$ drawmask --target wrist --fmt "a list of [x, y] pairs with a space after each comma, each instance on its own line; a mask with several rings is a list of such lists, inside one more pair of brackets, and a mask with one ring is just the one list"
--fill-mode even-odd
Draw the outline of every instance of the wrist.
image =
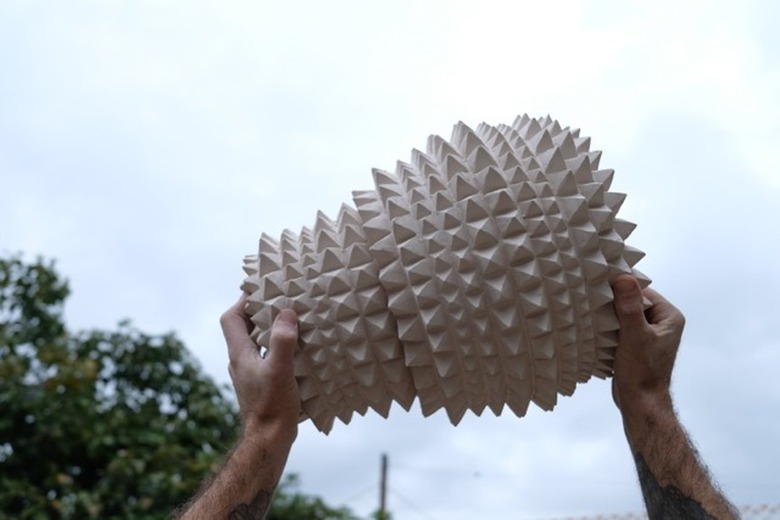
[[248, 417], [244, 419], [241, 437], [241, 441], [245, 442], [258, 446], [269, 446], [283, 448], [289, 450], [297, 437], [298, 429], [298, 425], [297, 421], [291, 422], [283, 420], [263, 420], [258, 418]]
[[665, 386], [658, 388], [644, 388], [633, 386], [616, 386], [616, 397], [622, 414], [631, 413], [650, 414], [661, 411], [673, 411], [673, 402], [669, 388]]
[[297, 424], [292, 432], [280, 425], [270, 424], [257, 425], [247, 422], [244, 427], [232, 458], [236, 459], [239, 465], [247, 465], [252, 468], [263, 467], [264, 471], [258, 476], [263, 481], [259, 483], [269, 489], [275, 488], [282, 474], [297, 433]]
[[667, 389], [662, 391], [649, 391], [623, 392], [620, 396], [620, 410], [626, 435], [631, 445], [635, 450], [640, 449], [644, 446], [646, 439], [652, 436], [656, 430], [665, 428], [677, 420], [671, 395]]

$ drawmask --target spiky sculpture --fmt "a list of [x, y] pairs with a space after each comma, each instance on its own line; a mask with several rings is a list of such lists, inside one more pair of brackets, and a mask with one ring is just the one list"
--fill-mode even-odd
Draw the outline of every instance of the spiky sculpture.
[[295, 363], [304, 413], [322, 432], [329, 432], [336, 417], [348, 424], [354, 411], [363, 414], [371, 407], [386, 418], [393, 400], [408, 410], [416, 396], [426, 416], [443, 407], [456, 425], [468, 409], [479, 415], [487, 406], [498, 416], [506, 404], [518, 417], [524, 415], [531, 400], [547, 411], [555, 406], [558, 393], [570, 396], [579, 382], [610, 375], [619, 326], [612, 306], [611, 280], [620, 273], [634, 274], [646, 286], [650, 281], [633, 268], [644, 254], [624, 243], [636, 225], [615, 217], [626, 195], [608, 191], [614, 171], [597, 169], [601, 153], [589, 151], [590, 140], [548, 118], [532, 119], [523, 114], [510, 126], [481, 124], [475, 132], [463, 123], [456, 124], [449, 142], [438, 136], [429, 137], [426, 153], [413, 149], [411, 163], [398, 162], [395, 174], [373, 169], [376, 190], [353, 192], [354, 208], [344, 205], [335, 221], [320, 212], [313, 229], [304, 228], [299, 235], [286, 230], [278, 242], [263, 233], [257, 255], [246, 257], [244, 290], [249, 293], [247, 311], [256, 327], [252, 335], [259, 345], [267, 345], [273, 318], [280, 309], [291, 306], [299, 315], [300, 347]]

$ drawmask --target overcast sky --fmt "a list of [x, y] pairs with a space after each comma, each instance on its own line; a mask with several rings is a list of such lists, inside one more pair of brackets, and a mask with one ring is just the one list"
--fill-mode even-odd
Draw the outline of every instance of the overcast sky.
[[[462, 1], [198, 2], [157, 2], [0, 2], [0, 250], [54, 258], [74, 290], [65, 313], [72, 328], [111, 327], [125, 317], [149, 333], [177, 331], [217, 381], [228, 382], [218, 316], [238, 296], [243, 256], [256, 250], [258, 235], [313, 225], [317, 209], [334, 216], [353, 190], [372, 188], [371, 167], [390, 169], [434, 133], [448, 137], [453, 123], [509, 123], [519, 114], [549, 115], [593, 138], [592, 149], [604, 150], [601, 166], [616, 169], [613, 189], [629, 194], [619, 216], [639, 224], [628, 243], [648, 253], [638, 266], [687, 315], [688, 323], [674, 379], [676, 402], [682, 419], [721, 486], [736, 504], [778, 503], [780, 408], [778, 316], [780, 312], [780, 152], [780, 3], [770, 1], [581, 2]], [[397, 520], [499, 518], [530, 520], [642, 509], [633, 464], [607, 382], [595, 380], [581, 386], [549, 414], [533, 408], [525, 418], [469, 415], [453, 428], [442, 411], [423, 420], [418, 409], [394, 409], [388, 420], [372, 415], [336, 426], [328, 437], [304, 422], [287, 468], [301, 475], [304, 490], [365, 514], [377, 507], [380, 452], [390, 455], [389, 506]]]

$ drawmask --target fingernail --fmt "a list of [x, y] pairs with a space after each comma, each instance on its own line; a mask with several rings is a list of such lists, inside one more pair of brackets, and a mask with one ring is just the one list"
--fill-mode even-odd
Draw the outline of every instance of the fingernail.
[[297, 326], [297, 316], [295, 312], [290, 309], [282, 309], [276, 317], [275, 322], [282, 323], [293, 326]]
[[633, 279], [629, 278], [620, 278], [614, 282], [613, 288], [615, 295], [620, 297], [629, 296], [636, 292], [636, 285]]

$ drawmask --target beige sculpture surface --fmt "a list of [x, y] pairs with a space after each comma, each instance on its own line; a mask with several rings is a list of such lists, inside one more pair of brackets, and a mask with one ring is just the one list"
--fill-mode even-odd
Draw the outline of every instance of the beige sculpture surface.
[[547, 411], [555, 406], [558, 394], [572, 395], [578, 382], [611, 375], [618, 325], [612, 306], [611, 280], [620, 273], [634, 274], [646, 286], [650, 281], [633, 267], [645, 254], [624, 243], [636, 225], [615, 217], [626, 195], [609, 191], [614, 171], [598, 169], [601, 152], [589, 150], [591, 140], [547, 117], [534, 119], [523, 114], [511, 126], [482, 124], [474, 131], [461, 122], [455, 126], [450, 141], [431, 135], [425, 153], [413, 149], [410, 163], [398, 162], [395, 173], [373, 169], [375, 190], [353, 192], [354, 207], [344, 205], [335, 220], [319, 212], [314, 226], [296, 234], [286, 230], [278, 240], [262, 234], [258, 254], [245, 257], [247, 311], [256, 327], [252, 335], [259, 345], [267, 345], [273, 318], [280, 309], [290, 307], [299, 314], [300, 348], [295, 361], [295, 374], [299, 382], [303, 412], [322, 432], [329, 432], [336, 417], [348, 424], [354, 412], [364, 414], [370, 407], [387, 418], [393, 400], [408, 410], [417, 397], [426, 416], [443, 407], [454, 425], [470, 410], [480, 415], [487, 406], [498, 416], [505, 405], [522, 417], [531, 401]]

